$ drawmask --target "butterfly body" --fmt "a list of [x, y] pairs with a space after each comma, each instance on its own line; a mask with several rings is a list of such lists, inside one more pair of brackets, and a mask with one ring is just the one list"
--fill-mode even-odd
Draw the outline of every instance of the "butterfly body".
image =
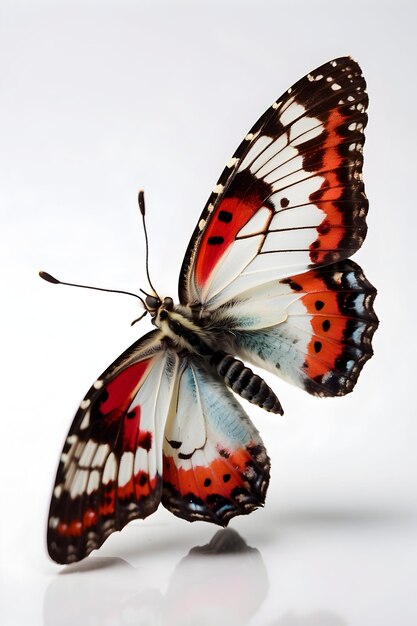
[[206, 205], [189, 244], [180, 273], [178, 304], [170, 297], [147, 295], [144, 304], [156, 328], [133, 344], [96, 381], [82, 401], [70, 429], [59, 464], [48, 521], [48, 549], [52, 558], [62, 564], [82, 559], [130, 521], [150, 515], [161, 503], [176, 515], [190, 521], [204, 520], [225, 526], [235, 515], [246, 514], [263, 505], [269, 481], [270, 462], [260, 435], [234, 394], [273, 413], [282, 413], [281, 405], [273, 390], [246, 363], [260, 366], [317, 397], [342, 396], [353, 390], [363, 365], [372, 355], [371, 340], [379, 322], [372, 307], [376, 291], [356, 263], [348, 259], [364, 242], [368, 206], [362, 179], [363, 147], [367, 100], [363, 76], [357, 63], [347, 56], [325, 64], [301, 79], [270, 107], [247, 134], [223, 172]]
[[[202, 311], [201, 305], [195, 305], [191, 308], [180, 304], [174, 305], [172, 298], [157, 299], [152, 296], [144, 302], [151, 302], [153, 306], [148, 309], [152, 316], [152, 323], [158, 328], [161, 342], [165, 343], [166, 347], [179, 353], [182, 359], [197, 357], [201, 366], [218, 375], [221, 380], [237, 394], [266, 410], [275, 413], [283, 413], [281, 405], [275, 394], [262, 378], [255, 374], [239, 360], [225, 350], [233, 351], [233, 325], [229, 330], [226, 317], [216, 324], [216, 317]], [[222, 345], [221, 351], [217, 348]]]

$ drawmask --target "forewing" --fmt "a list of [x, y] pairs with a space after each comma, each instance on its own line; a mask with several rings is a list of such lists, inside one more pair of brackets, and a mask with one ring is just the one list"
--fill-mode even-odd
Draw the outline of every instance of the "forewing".
[[203, 520], [226, 526], [231, 518], [240, 514], [247, 514], [256, 508], [263, 505], [269, 480], [269, 460], [259, 434], [240, 405], [229, 390], [210, 373], [201, 369], [200, 365], [192, 361], [183, 361], [176, 392], [176, 400], [166, 424], [164, 446], [163, 492], [162, 503], [174, 514], [190, 521]]
[[91, 388], [82, 402], [68, 434], [60, 460], [49, 513], [47, 540], [50, 557], [61, 564], [80, 560], [102, 544], [112, 532], [122, 529], [131, 519], [144, 518], [156, 510], [160, 502], [162, 491], [162, 439], [177, 367], [177, 357], [163, 346], [159, 331], [153, 331], [134, 344], [104, 372]]
[[225, 169], [209, 199], [190, 242], [183, 264], [179, 287], [180, 299], [183, 304], [203, 303], [206, 308], [213, 309], [249, 289], [276, 279], [290, 276], [316, 266], [332, 263], [350, 257], [361, 245], [366, 233], [365, 219], [368, 206], [362, 181], [362, 151], [368, 99], [365, 90], [366, 85], [359, 65], [349, 57], [332, 60], [300, 80], [266, 111], [246, 136]]
[[341, 396], [352, 390], [364, 364], [373, 354], [371, 340], [379, 322], [372, 307], [376, 291], [365, 277], [360, 267], [350, 259], [272, 283], [262, 289], [242, 295], [242, 301], [228, 307], [227, 320], [223, 309], [218, 314], [232, 331], [234, 350], [242, 357], [272, 372], [318, 396]]

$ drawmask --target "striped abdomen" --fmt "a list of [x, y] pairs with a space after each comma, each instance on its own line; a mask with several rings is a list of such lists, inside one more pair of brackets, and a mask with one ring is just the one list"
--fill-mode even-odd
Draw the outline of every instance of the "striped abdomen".
[[210, 361], [215, 367], [218, 373], [224, 380], [226, 384], [236, 393], [250, 402], [270, 412], [275, 413], [284, 414], [281, 405], [277, 397], [271, 389], [262, 378], [255, 374], [239, 360], [230, 355], [221, 351], [217, 351], [213, 353]]

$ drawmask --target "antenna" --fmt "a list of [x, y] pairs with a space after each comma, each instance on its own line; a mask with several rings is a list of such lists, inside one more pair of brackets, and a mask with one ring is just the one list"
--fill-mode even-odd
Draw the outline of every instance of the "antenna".
[[127, 295], [132, 296], [139, 299], [146, 308], [145, 302], [142, 297], [137, 294], [131, 292], [113, 289], [109, 289], [89, 286], [87, 285], [78, 284], [61, 281], [57, 279], [48, 273], [43, 271], [39, 271], [39, 276], [46, 281], [53, 284], [58, 284], [94, 290], [113, 293], [118, 293]]
[[139, 207], [142, 217], [145, 238], [146, 252], [145, 262], [146, 266], [146, 272], [149, 284], [152, 289], [158, 298], [160, 299], [158, 294], [151, 281], [149, 271], [149, 248], [148, 237], [145, 218], [145, 210], [144, 191], [140, 190], [138, 194], [138, 201]]

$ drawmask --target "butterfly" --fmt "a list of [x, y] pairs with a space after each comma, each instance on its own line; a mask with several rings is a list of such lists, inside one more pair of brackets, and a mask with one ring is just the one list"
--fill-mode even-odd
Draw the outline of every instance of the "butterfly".
[[[261, 438], [237, 396], [272, 413], [282, 414], [282, 405], [272, 389], [248, 364], [259, 366], [319, 397], [342, 396], [353, 390], [364, 363], [372, 356], [371, 340], [379, 322], [372, 307], [376, 292], [356, 263], [349, 259], [365, 240], [368, 204], [362, 179], [364, 132], [368, 99], [360, 66], [348, 56], [330, 61], [303, 77], [267, 110], [248, 133], [225, 168], [204, 209], [186, 251], [179, 278], [179, 304], [153, 290], [142, 302], [156, 328], [128, 348], [96, 381], [80, 404], [62, 450], [50, 507], [47, 536], [48, 553], [58, 563], [76, 562], [101, 546], [108, 537], [136, 518], [146, 518], [162, 504], [176, 515], [189, 521], [203, 520], [224, 526], [235, 516], [249, 513], [263, 505], [269, 481], [270, 461]], [[138, 199], [144, 217], [143, 192]]]

